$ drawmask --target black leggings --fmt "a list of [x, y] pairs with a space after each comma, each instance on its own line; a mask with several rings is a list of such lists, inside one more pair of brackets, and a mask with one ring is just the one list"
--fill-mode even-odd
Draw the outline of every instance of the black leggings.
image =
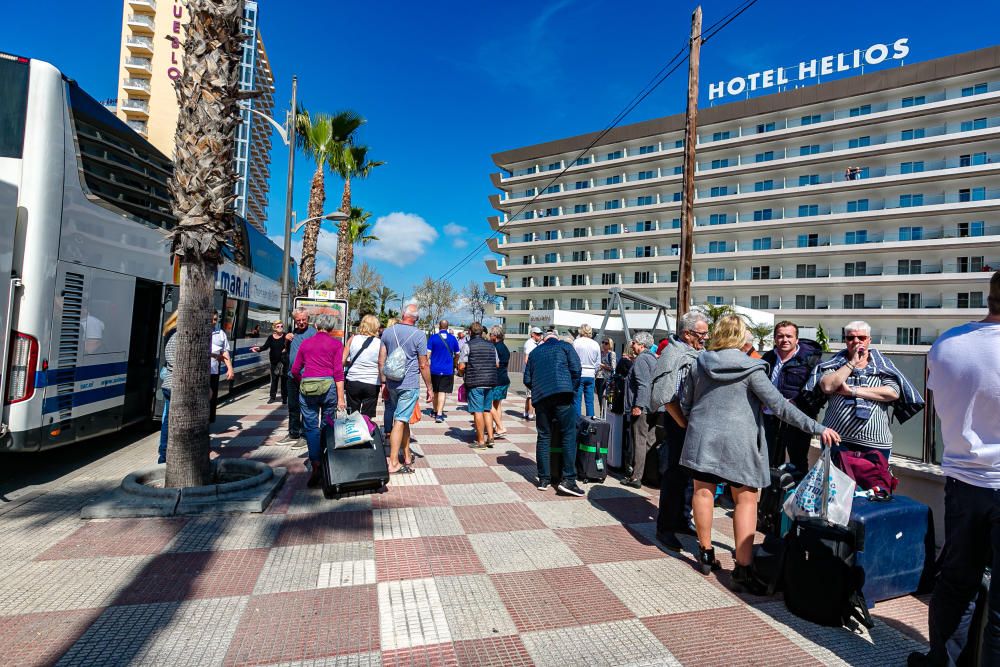
[[348, 412], [353, 412], [357, 411], [373, 420], [375, 419], [377, 402], [380, 388], [380, 385], [360, 382], [356, 381], [346, 380], [345, 386], [346, 400]]
[[270, 387], [269, 396], [270, 400], [275, 400], [276, 392], [280, 387], [281, 400], [285, 402], [287, 395], [287, 376], [284, 362], [278, 362], [271, 365], [270, 370], [271, 375], [270, 380]]

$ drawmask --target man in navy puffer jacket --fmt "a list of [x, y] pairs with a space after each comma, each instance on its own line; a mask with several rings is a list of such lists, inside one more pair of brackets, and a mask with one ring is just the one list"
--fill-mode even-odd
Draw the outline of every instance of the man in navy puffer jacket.
[[547, 490], [551, 484], [550, 461], [550, 449], [553, 431], [558, 432], [558, 441], [554, 444], [563, 450], [563, 469], [558, 491], [569, 495], [582, 496], [586, 494], [576, 483], [577, 422], [579, 415], [574, 398], [581, 379], [581, 362], [573, 346], [560, 340], [555, 330], [550, 330], [528, 358], [523, 377], [525, 386], [531, 390], [531, 400], [536, 412], [537, 435], [536, 452], [539, 490]]

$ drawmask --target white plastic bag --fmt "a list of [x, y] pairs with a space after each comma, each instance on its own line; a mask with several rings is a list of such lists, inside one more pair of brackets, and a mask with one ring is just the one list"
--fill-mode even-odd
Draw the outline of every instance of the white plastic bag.
[[361, 412], [355, 412], [343, 418], [336, 419], [334, 423], [334, 449], [341, 449], [370, 443], [374, 440]]
[[848, 475], [831, 463], [830, 447], [824, 447], [822, 456], [803, 479], [792, 496], [787, 499], [783, 509], [791, 518], [822, 518], [832, 523], [846, 527], [849, 523], [856, 483]]

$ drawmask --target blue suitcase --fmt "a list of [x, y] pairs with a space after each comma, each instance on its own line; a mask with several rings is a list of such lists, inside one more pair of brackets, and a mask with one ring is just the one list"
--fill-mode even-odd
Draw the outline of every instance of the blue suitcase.
[[864, 569], [864, 584], [862, 591], [869, 608], [877, 602], [911, 594], [921, 589], [932, 566], [934, 557], [934, 542], [932, 518], [929, 507], [905, 496], [895, 495], [884, 501], [871, 501], [866, 497], [854, 496], [849, 528], [854, 532], [856, 540], [856, 565]]

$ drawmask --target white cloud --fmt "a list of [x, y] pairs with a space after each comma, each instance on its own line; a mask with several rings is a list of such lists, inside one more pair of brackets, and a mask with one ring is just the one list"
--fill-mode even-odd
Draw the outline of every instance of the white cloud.
[[400, 267], [405, 266], [417, 260], [425, 253], [428, 246], [434, 243], [439, 236], [438, 232], [419, 215], [402, 212], [394, 212], [377, 219], [371, 233], [380, 239], [366, 247], [357, 248], [357, 254], [375, 260], [381, 260]]
[[464, 248], [468, 246], [468, 241], [463, 238], [455, 238], [452, 242], [453, 247], [458, 248]]
[[454, 223], [447, 223], [443, 229], [444, 233], [448, 236], [459, 236], [463, 234], [467, 231], [467, 228], [461, 225]]

